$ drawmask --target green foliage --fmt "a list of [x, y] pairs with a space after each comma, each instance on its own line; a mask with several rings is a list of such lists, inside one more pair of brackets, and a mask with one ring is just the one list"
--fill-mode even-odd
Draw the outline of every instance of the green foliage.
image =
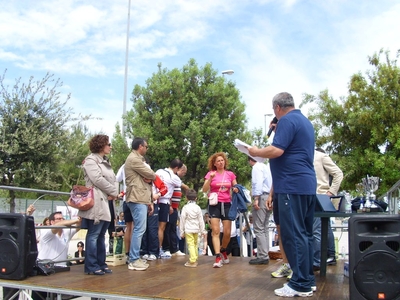
[[90, 152], [88, 147], [88, 143], [90, 136], [90, 134], [87, 127], [80, 122], [79, 123], [72, 125], [69, 130], [69, 134], [67, 138], [66, 144], [59, 148], [59, 163], [58, 167], [59, 173], [59, 178], [56, 180], [62, 184], [60, 190], [65, 191], [69, 191], [73, 185], [78, 184], [84, 185], [85, 182], [81, 166], [84, 159]]
[[[62, 177], [66, 175], [60, 173], [59, 164], [66, 159], [72, 159], [67, 148], [71, 136], [67, 128], [67, 123], [71, 121], [71, 110], [66, 108], [66, 103], [71, 96], [67, 95], [61, 102], [58, 90], [62, 85], [62, 81], [53, 79], [53, 75], [48, 74], [42, 79], [36, 82], [32, 76], [26, 85], [19, 78], [11, 88], [4, 85], [5, 71], [0, 80], [0, 169], [3, 185], [12, 185], [30, 188], [53, 190], [59, 190], [63, 184]], [[13, 212], [15, 208], [15, 193], [10, 190], [10, 211]]]
[[239, 92], [233, 83], [218, 75], [209, 63], [200, 69], [193, 58], [181, 70], [175, 69], [171, 70], [163, 69], [160, 63], [158, 67], [158, 72], [153, 74], [146, 82], [146, 86], [136, 85], [133, 91], [133, 109], [127, 114], [127, 132], [131, 137], [139, 136], [147, 139], [149, 146], [148, 155], [153, 169], [166, 167], [172, 159], [179, 157], [188, 166], [188, 172], [184, 181], [197, 190], [202, 186], [202, 181], [207, 171], [207, 160], [209, 156], [216, 152], [222, 151], [228, 154], [230, 164], [230, 168], [238, 177], [238, 182], [242, 182], [248, 178], [248, 172], [245, 172], [243, 166], [247, 166], [246, 157], [233, 146], [234, 138], [242, 138], [246, 135], [245, 106], [240, 100]]
[[112, 144], [111, 161], [114, 172], [117, 173], [120, 167], [124, 164], [126, 159], [130, 152], [130, 148], [131, 148], [127, 143], [125, 138], [122, 134], [121, 129], [118, 123], [117, 123], [115, 128], [115, 132], [112, 139]]
[[362, 178], [368, 175], [381, 177], [382, 181], [378, 192], [383, 193], [395, 183], [397, 182], [400, 176], [400, 125], [398, 121], [400, 117], [399, 107], [400, 103], [400, 70], [397, 64], [397, 60], [390, 60], [388, 51], [381, 60], [383, 50], [368, 59], [373, 68], [364, 75], [360, 73], [353, 75], [350, 80], [348, 97], [337, 101], [330, 97], [327, 90], [321, 92], [317, 97], [310, 95], [305, 95], [301, 106], [309, 104], [314, 104], [309, 111], [309, 117], [316, 129], [316, 140], [317, 146], [326, 147], [327, 151], [342, 169], [344, 173], [344, 179], [340, 188], [348, 190], [354, 190], [357, 183], [361, 182]]

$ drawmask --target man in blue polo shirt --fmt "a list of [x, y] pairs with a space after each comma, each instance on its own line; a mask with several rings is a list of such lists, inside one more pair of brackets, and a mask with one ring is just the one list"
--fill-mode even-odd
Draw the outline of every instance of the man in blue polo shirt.
[[254, 157], [262, 157], [269, 158], [273, 181], [274, 190], [277, 200], [274, 204], [278, 205], [280, 229], [282, 237], [282, 243], [293, 272], [290, 281], [281, 288], [274, 291], [277, 296], [286, 297], [300, 296], [305, 297], [312, 296], [315, 285], [315, 278], [313, 272], [313, 222], [316, 199], [316, 176], [313, 165], [315, 142], [313, 125], [299, 110], [295, 109], [293, 97], [288, 93], [284, 92], [276, 95], [272, 100], [272, 104], [275, 115], [278, 120], [272, 145], [262, 149], [255, 147], [249, 147], [249, 154]]

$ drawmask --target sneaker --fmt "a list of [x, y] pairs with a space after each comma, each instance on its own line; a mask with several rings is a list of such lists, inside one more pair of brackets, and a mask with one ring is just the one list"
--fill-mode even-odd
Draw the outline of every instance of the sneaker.
[[287, 275], [287, 280], [290, 281], [292, 277], [293, 273], [293, 272], [290, 268], [290, 272], [288, 276]]
[[137, 260], [128, 264], [128, 269], [131, 270], [135, 270], [142, 271], [146, 270], [149, 266], [148, 264], [143, 263], [143, 261], [139, 259], [137, 259]]
[[150, 254], [147, 259], [148, 261], [152, 261], [157, 259], [157, 258], [154, 254]]
[[297, 296], [302, 297], [309, 297], [313, 296], [313, 292], [312, 291], [306, 292], [300, 292], [295, 290], [291, 288], [286, 284], [284, 284], [282, 288], [274, 290], [275, 295], [282, 297], [293, 297]]
[[188, 261], [183, 265], [186, 267], [190, 267], [194, 268], [198, 266], [198, 262], [194, 262], [192, 263], [189, 261]]
[[222, 255], [220, 254], [216, 256], [215, 263], [213, 264], [213, 268], [221, 268], [223, 265], [222, 259]]
[[312, 292], [316, 292], [317, 291], [317, 287], [315, 286], [311, 286], [311, 290]]
[[160, 250], [160, 252], [159, 257], [163, 259], [166, 258], [171, 258], [171, 253], [168, 251]]
[[229, 262], [230, 262], [227, 254], [226, 251], [221, 251], [222, 259], [222, 263], [225, 264], [229, 264]]
[[149, 256], [150, 255], [146, 254], [142, 256], [143, 261], [144, 260], [148, 260]]
[[181, 252], [180, 250], [176, 251], [178, 252], [172, 253], [172, 256], [185, 256], [186, 254]]
[[287, 263], [283, 263], [280, 268], [274, 272], [271, 273], [271, 276], [275, 278], [280, 278], [289, 276], [291, 272], [291, 270], [288, 264]]
[[336, 265], [337, 263], [336, 258], [334, 257], [329, 257], [327, 260], [327, 265]]

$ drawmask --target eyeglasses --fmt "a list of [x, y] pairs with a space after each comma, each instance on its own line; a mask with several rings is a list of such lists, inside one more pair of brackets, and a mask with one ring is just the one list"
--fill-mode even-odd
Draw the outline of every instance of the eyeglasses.
[[54, 218], [54, 220], [64, 220], [64, 218], [62, 217], [58, 218]]
[[141, 145], [147, 149], [149, 148], [148, 145]]

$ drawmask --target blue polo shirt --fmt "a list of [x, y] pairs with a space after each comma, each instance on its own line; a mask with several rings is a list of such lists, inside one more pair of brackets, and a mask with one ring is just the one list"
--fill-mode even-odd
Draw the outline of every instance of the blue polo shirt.
[[315, 144], [314, 129], [310, 121], [302, 114], [300, 110], [296, 109], [288, 113], [279, 120], [272, 145], [285, 151], [279, 158], [270, 159], [270, 164], [273, 181], [274, 193], [294, 194], [303, 195], [311, 195], [316, 193], [316, 176], [313, 164]]

